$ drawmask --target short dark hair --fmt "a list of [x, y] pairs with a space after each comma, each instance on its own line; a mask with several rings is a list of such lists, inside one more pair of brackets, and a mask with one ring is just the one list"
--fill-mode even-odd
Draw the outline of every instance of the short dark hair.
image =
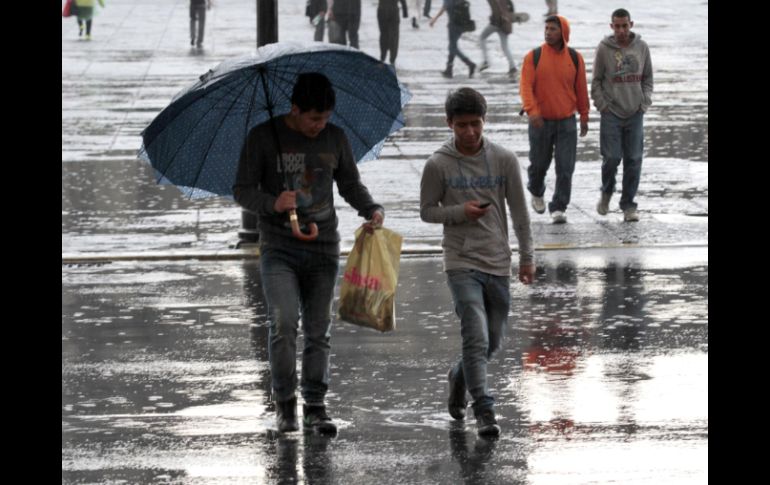
[[323, 112], [333, 109], [336, 101], [335, 92], [328, 78], [323, 74], [316, 72], [306, 72], [299, 75], [292, 92], [291, 102], [299, 108], [301, 112], [306, 112], [312, 110]]
[[484, 118], [487, 110], [487, 104], [484, 96], [474, 89], [467, 87], [463, 87], [448, 93], [445, 103], [445, 108], [447, 119], [452, 120], [454, 116], [465, 115], [469, 114], [474, 115], [478, 115]]
[[547, 23], [555, 23], [559, 26], [560, 30], [562, 27], [561, 22], [558, 16], [552, 15], [546, 18], [544, 22]]
[[627, 17], [630, 22], [631, 18], [630, 13], [625, 9], [621, 8], [616, 10], [612, 13], [611, 19], [614, 18], [622, 18]]

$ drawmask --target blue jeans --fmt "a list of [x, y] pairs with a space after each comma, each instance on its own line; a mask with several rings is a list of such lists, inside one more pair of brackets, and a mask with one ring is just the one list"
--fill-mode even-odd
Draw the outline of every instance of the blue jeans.
[[637, 205], [634, 200], [639, 185], [643, 154], [643, 112], [640, 111], [626, 119], [621, 118], [608, 111], [601, 114], [600, 135], [600, 149], [603, 160], [602, 167], [602, 184], [601, 191], [606, 194], [612, 194], [615, 189], [617, 169], [622, 158], [623, 162], [622, 194], [620, 201], [620, 210], [636, 209]]
[[477, 270], [447, 270], [449, 286], [453, 297], [456, 312], [461, 321], [462, 357], [452, 370], [452, 376], [456, 379], [464, 379], [468, 391], [473, 399], [473, 406], [475, 414], [486, 408], [492, 408], [495, 399], [490, 395], [487, 383], [487, 364], [493, 353], [499, 349], [504, 336], [510, 302], [509, 277], [492, 275]]
[[298, 325], [301, 314], [304, 345], [302, 360], [302, 376], [300, 385], [303, 398], [307, 404], [323, 404], [329, 381], [329, 368], [331, 309], [339, 266], [339, 256], [292, 249], [263, 247], [260, 257], [260, 268], [269, 321], [269, 354], [274, 400], [281, 402], [293, 398], [297, 384], [296, 363], [296, 344]]
[[549, 212], [565, 211], [570, 201], [572, 178], [575, 166], [577, 141], [577, 124], [575, 114], [570, 117], [559, 120], [545, 120], [542, 128], [534, 128], [530, 122], [528, 130], [530, 146], [527, 188], [532, 195], [543, 198], [545, 191], [545, 178], [555, 151], [556, 184], [552, 198], [548, 205]]
[[449, 42], [449, 53], [447, 63], [448, 67], [452, 65], [455, 57], [458, 57], [469, 67], [475, 64], [458, 48], [458, 42], [463, 32], [461, 29], [450, 21], [448, 24]]

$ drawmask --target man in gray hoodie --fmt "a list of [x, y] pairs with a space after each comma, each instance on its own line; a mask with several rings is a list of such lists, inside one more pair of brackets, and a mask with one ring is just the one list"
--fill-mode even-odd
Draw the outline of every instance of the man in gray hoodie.
[[466, 391], [471, 394], [479, 436], [497, 436], [501, 432], [494, 414], [494, 400], [487, 385], [487, 362], [494, 352], [499, 349], [505, 330], [510, 302], [510, 277], [511, 255], [506, 214], [506, 201], [511, 211], [513, 226], [519, 245], [519, 280], [526, 285], [533, 281], [535, 270], [532, 237], [519, 164], [514, 154], [482, 136], [487, 105], [484, 97], [475, 90], [465, 87], [449, 93], [445, 105], [448, 126], [453, 130], [453, 136], [427, 160], [421, 180], [420, 214], [423, 221], [443, 224], [444, 265], [457, 314], [461, 321], [462, 357], [449, 372], [449, 414], [456, 419], [464, 419], [467, 404]]
[[619, 9], [613, 12], [610, 26], [615, 34], [605, 37], [598, 46], [594, 63], [591, 96], [597, 109], [601, 113], [600, 136], [600, 149], [603, 160], [601, 196], [596, 210], [601, 216], [608, 213], [610, 200], [615, 187], [617, 169], [622, 158], [623, 164], [622, 195], [619, 203], [626, 222], [634, 222], [640, 220], [634, 200], [639, 185], [643, 153], [643, 116], [652, 102], [653, 74], [649, 48], [639, 35], [630, 31], [634, 24], [627, 9]]

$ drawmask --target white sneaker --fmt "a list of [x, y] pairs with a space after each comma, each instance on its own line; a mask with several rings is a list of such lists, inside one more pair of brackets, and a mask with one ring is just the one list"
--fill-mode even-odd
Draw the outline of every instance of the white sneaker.
[[554, 224], [563, 224], [567, 222], [567, 218], [565, 213], [562, 211], [555, 211], [551, 213], [551, 216]]
[[636, 222], [640, 220], [639, 215], [636, 209], [628, 209], [624, 210], [624, 221], [627, 222]]
[[536, 213], [541, 214], [545, 213], [545, 203], [543, 197], [532, 196], [531, 200], [531, 204]]
[[596, 209], [599, 215], [605, 215], [608, 213], [610, 200], [611, 200], [612, 194], [607, 194], [602, 191], [600, 200], [597, 205]]

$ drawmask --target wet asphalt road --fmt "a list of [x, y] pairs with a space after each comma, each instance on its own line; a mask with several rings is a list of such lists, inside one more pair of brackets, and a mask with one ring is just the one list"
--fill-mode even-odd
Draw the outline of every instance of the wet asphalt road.
[[656, 250], [556, 251], [543, 254], [534, 286], [513, 285], [507, 342], [489, 368], [503, 435], [491, 443], [475, 436], [475, 421], [453, 422], [446, 411], [446, 372], [460, 351], [459, 332], [439, 258], [404, 258], [398, 291], [398, 330], [385, 334], [337, 321], [332, 338], [332, 382], [327, 404], [341, 431], [335, 439], [301, 433], [276, 433], [269, 391], [263, 299], [256, 262], [119, 263], [63, 266], [62, 363], [62, 469], [65, 482], [132, 483], [515, 483], [705, 483], [708, 470], [708, 266], [706, 249], [673, 248]]

